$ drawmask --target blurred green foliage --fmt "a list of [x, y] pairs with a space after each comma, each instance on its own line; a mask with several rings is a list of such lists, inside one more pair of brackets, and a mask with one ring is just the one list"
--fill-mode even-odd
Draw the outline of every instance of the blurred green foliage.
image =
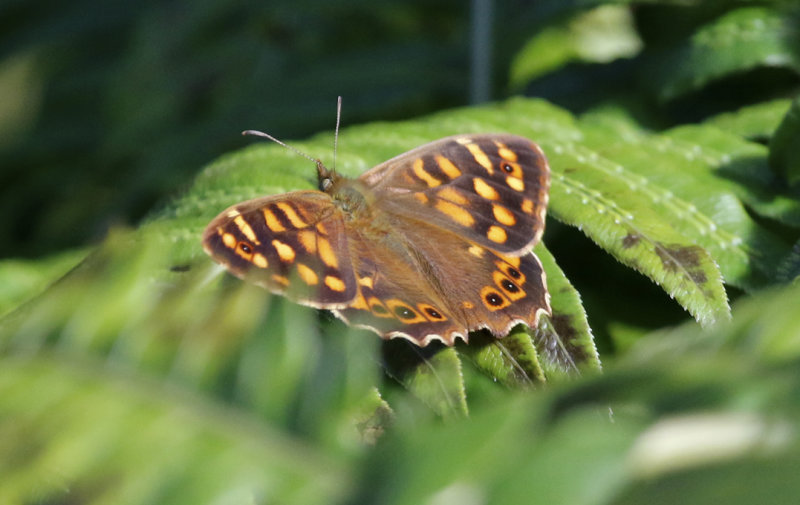
[[[110, 4], [89, 1], [53, 6], [13, 1], [0, 5], [0, 212], [0, 256], [48, 256], [0, 261], [0, 503], [481, 503], [791, 503], [800, 492], [794, 476], [800, 459], [800, 314], [800, 190], [796, 152], [800, 66], [798, 10], [791, 2], [612, 1], [592, 0], [495, 3], [494, 86], [498, 99], [513, 91], [534, 96], [422, 115], [465, 103], [468, 87], [469, 10], [458, 2], [239, 2]], [[351, 330], [328, 314], [293, 304], [223, 274], [200, 250], [199, 234], [209, 219], [232, 202], [312, 186], [309, 163], [276, 145], [243, 146], [237, 131], [256, 126], [285, 139], [331, 129], [336, 94], [345, 96], [344, 124], [336, 167], [350, 176], [423, 142], [458, 132], [505, 131], [527, 135], [544, 147], [554, 172], [546, 242], [537, 246], [553, 297], [554, 316], [534, 331], [519, 329], [500, 342], [473, 334], [470, 346], [415, 348], [402, 341], [382, 342], [367, 332]], [[329, 162], [332, 134], [327, 131], [295, 146]], [[149, 214], [138, 226], [116, 227], [95, 247], [111, 223], [134, 223]]]

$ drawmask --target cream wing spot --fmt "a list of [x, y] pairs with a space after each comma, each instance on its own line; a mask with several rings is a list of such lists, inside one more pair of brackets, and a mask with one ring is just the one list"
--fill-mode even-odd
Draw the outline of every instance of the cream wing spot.
[[238, 227], [242, 234], [246, 236], [249, 241], [254, 243], [260, 246], [260, 242], [257, 237], [251, 226], [247, 222], [242, 215], [237, 215], [234, 219], [234, 223]]
[[290, 263], [294, 261], [295, 257], [295, 252], [293, 248], [289, 245], [276, 239], [272, 240], [272, 244], [281, 260], [286, 263]]
[[257, 267], [262, 268], [267, 268], [268, 266], [268, 261], [264, 255], [260, 253], [255, 253], [252, 258], [252, 261]]
[[299, 277], [308, 285], [310, 286], [318, 284], [319, 279], [317, 274], [309, 267], [302, 263], [297, 263], [297, 269]]
[[228, 248], [233, 249], [236, 245], [237, 241], [235, 237], [230, 233], [224, 232], [220, 229], [221, 236], [223, 244]]
[[456, 189], [451, 186], [446, 186], [436, 192], [438, 197], [456, 204], [462, 206], [467, 205], [469, 201], [467, 197], [462, 193]]
[[428, 187], [435, 187], [441, 185], [442, 181], [436, 178], [426, 171], [424, 167], [424, 163], [423, 159], [419, 158], [413, 162], [412, 169], [415, 175], [421, 180], [426, 183]]
[[499, 244], [505, 243], [507, 239], [507, 235], [506, 231], [502, 228], [495, 225], [489, 227], [487, 234], [487, 238], [492, 241]]
[[285, 276], [277, 274], [273, 274], [271, 277], [273, 281], [277, 284], [281, 285], [284, 289], [285, 288], [289, 286], [289, 279]]
[[506, 181], [507, 185], [516, 191], [520, 192], [524, 191], [525, 187], [524, 181], [522, 179], [512, 176], [507, 176]]
[[480, 178], [474, 178], [473, 181], [473, 187], [478, 195], [488, 200], [492, 200], [494, 201], [499, 200], [500, 196], [496, 189], [495, 189], [484, 180]]
[[480, 164], [487, 172], [487, 173], [491, 175], [495, 172], [491, 162], [489, 158], [486, 154], [477, 144], [473, 143], [469, 143], [464, 146], [469, 150], [476, 162]]
[[310, 254], [315, 254], [317, 250], [317, 236], [315, 232], [307, 230], [301, 231], [297, 233], [298, 240], [303, 248]]
[[440, 155], [436, 155], [435, 159], [438, 165], [444, 174], [451, 179], [455, 179], [460, 176], [462, 172], [455, 165], [452, 161], [445, 157]]
[[282, 232], [287, 231], [285, 227], [275, 215], [267, 206], [262, 210], [267, 228], [273, 232]]
[[317, 248], [320, 259], [329, 267], [334, 269], [338, 269], [339, 265], [338, 259], [331, 246], [329, 241], [323, 237], [319, 237], [317, 241]]
[[518, 160], [518, 156], [514, 151], [510, 149], [504, 144], [500, 142], [495, 142], [495, 144], [498, 148], [498, 154], [504, 159], [508, 161], [515, 162]]
[[499, 222], [504, 225], [508, 226], [512, 226], [516, 224], [516, 219], [512, 212], [508, 209], [498, 204], [493, 204], [492, 207], [494, 218]]
[[286, 202], [279, 202], [275, 204], [284, 214], [289, 222], [290, 222], [295, 229], [301, 229], [307, 227], [308, 223], [303, 219], [299, 216], [297, 212], [293, 206]]
[[476, 245], [472, 245], [468, 248], [468, 252], [472, 255], [479, 258], [483, 257], [485, 251], [486, 250], [481, 247]]
[[534, 203], [531, 199], [525, 198], [522, 203], [521, 206], [522, 211], [527, 214], [532, 214], [533, 212]]
[[341, 278], [331, 275], [326, 275], [324, 279], [324, 283], [330, 290], [338, 292], [344, 292], [346, 287], [344, 282]]
[[446, 200], [436, 200], [435, 208], [466, 228], [474, 226], [475, 220], [473, 216], [466, 210]]
[[359, 291], [356, 297], [353, 301], [348, 308], [356, 309], [361, 310], [369, 310], [369, 307], [367, 303], [366, 299], [363, 294]]

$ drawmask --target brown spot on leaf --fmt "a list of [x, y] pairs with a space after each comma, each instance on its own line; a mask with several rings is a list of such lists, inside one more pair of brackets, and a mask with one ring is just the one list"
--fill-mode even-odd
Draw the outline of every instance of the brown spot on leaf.
[[656, 252], [660, 258], [665, 269], [671, 272], [675, 272], [680, 269], [685, 271], [696, 284], [701, 285], [707, 281], [707, 277], [702, 268], [700, 255], [701, 257], [702, 248], [696, 245], [686, 246], [657, 244]]
[[636, 245], [641, 239], [640, 235], [633, 233], [629, 233], [624, 237], [622, 241], [622, 245], [624, 249], [628, 249]]
[[579, 365], [584, 363], [589, 359], [584, 348], [576, 344], [580, 334], [571, 315], [555, 313], [551, 317], [551, 321], [558, 336], [551, 336], [560, 339], [567, 352], [574, 362]]

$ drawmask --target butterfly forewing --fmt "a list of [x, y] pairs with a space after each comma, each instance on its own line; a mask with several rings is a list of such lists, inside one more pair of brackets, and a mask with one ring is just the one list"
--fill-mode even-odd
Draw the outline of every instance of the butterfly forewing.
[[456, 233], [466, 239], [506, 254], [524, 254], [540, 239], [543, 231], [549, 186], [549, 166], [539, 147], [528, 139], [511, 135], [465, 135], [446, 138], [405, 153], [363, 174], [360, 178], [375, 191], [376, 206], [409, 219], [427, 222]]
[[349, 256], [342, 212], [327, 194], [316, 191], [299, 191], [291, 193], [253, 200], [230, 207], [211, 222], [204, 233], [203, 244], [207, 253], [238, 277], [308, 305], [331, 308], [346, 305], [353, 300], [357, 291], [351, 261]]

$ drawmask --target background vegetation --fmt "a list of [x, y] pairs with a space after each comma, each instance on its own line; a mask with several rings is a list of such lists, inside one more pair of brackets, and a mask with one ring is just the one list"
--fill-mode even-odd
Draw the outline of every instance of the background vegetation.
[[[800, 137], [800, 13], [792, 2], [584, 1], [496, 2], [489, 17], [458, 2], [155, 2], [117, 5], [89, 0], [56, 7], [9, 1], [0, 7], [0, 211], [0, 475], [0, 503], [709, 503], [789, 503], [798, 495], [800, 389], [800, 160], [795, 146]], [[285, 139], [313, 137], [292, 144], [330, 162], [335, 96], [345, 102], [337, 168], [350, 176], [423, 142], [463, 131], [509, 131], [538, 141], [550, 158], [554, 178], [545, 243], [535, 248], [547, 271], [555, 315], [534, 332], [519, 330], [499, 343], [476, 334], [468, 347], [418, 349], [347, 328], [329, 315], [289, 303], [221, 273], [201, 251], [198, 236], [209, 219], [233, 201], [312, 186], [312, 167], [289, 151], [238, 137], [244, 128], [261, 128]], [[492, 66], [469, 57], [485, 26], [493, 27], [491, 44], [480, 43]], [[494, 102], [465, 106], [480, 97], [480, 75], [489, 75]]]

